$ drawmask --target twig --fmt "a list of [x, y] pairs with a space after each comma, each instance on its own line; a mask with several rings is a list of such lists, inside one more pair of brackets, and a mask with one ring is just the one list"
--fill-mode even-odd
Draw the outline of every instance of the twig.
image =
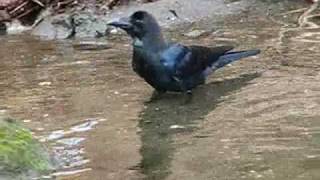
[[57, 10], [63, 6], [73, 3], [75, 0], [66, 0], [62, 2], [58, 2], [55, 8], [53, 8]]
[[303, 26], [307, 25], [311, 28], [317, 28], [320, 27], [316, 24], [312, 22], [308, 21], [309, 18], [312, 12], [317, 9], [318, 5], [318, 3], [315, 3], [307, 10], [299, 17], [298, 22], [300, 27], [305, 27]]
[[45, 6], [41, 1], [37, 0], [30, 0], [33, 2], [37, 4], [42, 7], [46, 7]]
[[21, 8], [28, 4], [28, 1], [25, 1], [25, 2], [21, 4], [11, 11], [10, 10], [9, 14], [13, 14]]
[[308, 9], [306, 8], [300, 8], [302, 9], [298, 9], [290, 11], [289, 11], [285, 13], [279, 14], [282, 15], [287, 15], [295, 13], [303, 12], [304, 11]]

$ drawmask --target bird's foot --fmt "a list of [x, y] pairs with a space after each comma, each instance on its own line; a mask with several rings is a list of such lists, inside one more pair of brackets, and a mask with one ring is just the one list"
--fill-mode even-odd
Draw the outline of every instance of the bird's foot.
[[183, 104], [188, 104], [192, 101], [193, 95], [191, 90], [187, 90], [184, 94], [184, 100]]
[[149, 100], [145, 101], [146, 104], [152, 103], [162, 98], [160, 97], [166, 92], [160, 91], [154, 91], [152, 95]]

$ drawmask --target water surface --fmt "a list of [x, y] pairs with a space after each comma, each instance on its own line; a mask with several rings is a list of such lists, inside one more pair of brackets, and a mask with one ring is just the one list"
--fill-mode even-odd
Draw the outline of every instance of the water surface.
[[[236, 45], [238, 49], [259, 48], [263, 50], [259, 56], [235, 63], [231, 66], [219, 71], [208, 79], [207, 84], [195, 90], [192, 104], [183, 104], [183, 96], [176, 94], [168, 94], [153, 103], [147, 103], [152, 93], [152, 89], [131, 71], [130, 62], [131, 49], [127, 38], [94, 40], [99, 43], [107, 43], [105, 48], [78, 50], [79, 41], [45, 41], [25, 35], [19, 36], [1, 36], [0, 86], [1, 110], [14, 117], [21, 119], [50, 150], [57, 161], [59, 169], [50, 176], [59, 179], [231, 179], [275, 179], [279, 180], [294, 179], [319, 179], [320, 157], [320, 112], [320, 96], [319, 30], [316, 18], [307, 18], [316, 12], [313, 7], [309, 7], [310, 12], [302, 16], [308, 9], [292, 12], [288, 10], [273, 16], [267, 17], [257, 14], [234, 16], [225, 19], [224, 23], [215, 23], [205, 22], [201, 25], [196, 24], [177, 33], [167, 33], [171, 38], [180, 40], [186, 44], [219, 45], [228, 44]], [[186, 31], [196, 28], [208, 30], [208, 27], [214, 30], [204, 36], [191, 39], [182, 35]]]

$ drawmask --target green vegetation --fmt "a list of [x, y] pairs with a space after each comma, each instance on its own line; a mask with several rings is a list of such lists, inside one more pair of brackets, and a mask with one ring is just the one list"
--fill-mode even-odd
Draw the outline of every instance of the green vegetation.
[[52, 169], [49, 156], [44, 150], [42, 146], [34, 139], [30, 131], [23, 127], [12, 119], [8, 118], [0, 118], [0, 172], [10, 173], [13, 172], [23, 173], [25, 171], [43, 172]]

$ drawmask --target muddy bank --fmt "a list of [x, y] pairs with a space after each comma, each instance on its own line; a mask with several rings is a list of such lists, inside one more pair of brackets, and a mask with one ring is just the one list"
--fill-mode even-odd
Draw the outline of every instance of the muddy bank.
[[[129, 15], [138, 10], [146, 10], [153, 14], [158, 20], [161, 26], [172, 29], [178, 25], [185, 24], [191, 24], [204, 19], [210, 19], [210, 21], [216, 22], [223, 21], [224, 17], [241, 13], [242, 12], [254, 10], [264, 13], [269, 13], [272, 11], [278, 11], [282, 9], [288, 9], [285, 5], [290, 6], [298, 4], [307, 4], [303, 1], [287, 1], [281, 2], [268, 0], [270, 1], [243, 0], [231, 1], [222, 0], [212, 1], [201, 0], [203, 1], [181, 0], [174, 1], [166, 0], [162, 0], [144, 4], [132, 3], [126, 6], [120, 6], [112, 10], [107, 10], [106, 4], [99, 4], [101, 7], [96, 7], [98, 4], [86, 5], [79, 5], [62, 13], [56, 14], [54, 8], [49, 8], [41, 12], [35, 21], [32, 26], [23, 28], [15, 23], [6, 23], [8, 27], [6, 28], [1, 28], [3, 33], [5, 30], [9, 33], [21, 33], [22, 31], [26, 31], [31, 34], [37, 36], [47, 39], [89, 38], [96, 38], [106, 36], [113, 34], [122, 33], [107, 26], [107, 22], [113, 19]], [[270, 10], [270, 12], [266, 12], [266, 10]]]
[[[239, 13], [247, 8], [253, 1], [247, 0], [232, 2], [225, 2], [224, 0], [212, 1], [204, 1], [180, 0], [176, 1], [163, 0], [145, 4], [133, 4], [129, 6], [121, 6], [111, 11], [102, 12], [95, 8], [91, 8], [83, 10], [78, 10], [74, 12], [68, 12], [53, 16], [50, 8], [38, 16], [38, 20], [32, 27], [31, 34], [49, 39], [64, 39], [73, 37], [84, 38], [100, 37], [108, 35], [111, 29], [105, 24], [112, 19], [129, 15], [133, 12], [139, 10], [147, 10], [153, 14], [159, 21], [162, 26], [169, 27], [173, 24], [190, 23], [197, 21], [204, 18], [213, 17], [220, 19], [228, 15]], [[7, 30], [9, 31], [9, 33], [14, 31]]]

